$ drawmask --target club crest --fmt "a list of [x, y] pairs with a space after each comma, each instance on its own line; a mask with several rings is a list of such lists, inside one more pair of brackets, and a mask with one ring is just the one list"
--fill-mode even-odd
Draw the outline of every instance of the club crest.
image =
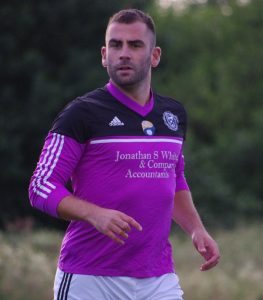
[[145, 135], [149, 135], [150, 136], [154, 135], [155, 131], [155, 127], [154, 126], [151, 122], [145, 120], [140, 124], [142, 124], [142, 128]]
[[178, 128], [179, 121], [177, 116], [168, 111], [167, 111], [163, 113], [163, 119], [166, 126], [170, 129], [177, 132]]

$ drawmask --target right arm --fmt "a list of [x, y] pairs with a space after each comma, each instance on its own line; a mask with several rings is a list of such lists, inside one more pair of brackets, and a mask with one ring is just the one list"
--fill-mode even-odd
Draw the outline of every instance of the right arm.
[[131, 231], [131, 226], [135, 228], [140, 231], [142, 230], [142, 226], [131, 217], [119, 211], [110, 209], [106, 209], [89, 202], [80, 199], [71, 195], [66, 197], [62, 199], [58, 206], [58, 216], [63, 219], [68, 220], [80, 220], [85, 221], [91, 224], [99, 231], [118, 243], [124, 244], [124, 242], [119, 236], [126, 239], [128, 238], [127, 232]]
[[134, 219], [119, 211], [102, 208], [85, 200], [80, 199], [71, 194], [69, 190], [65, 187], [78, 162], [84, 150], [84, 145], [79, 143], [72, 138], [56, 133], [50, 133], [47, 137], [36, 168], [30, 182], [29, 193], [30, 202], [32, 206], [40, 210], [53, 216], [68, 220], [80, 220], [88, 222], [94, 226], [99, 231], [115, 241], [122, 244], [125, 243], [119, 237], [128, 238], [127, 232], [131, 230], [131, 225], [141, 231], [141, 226]]

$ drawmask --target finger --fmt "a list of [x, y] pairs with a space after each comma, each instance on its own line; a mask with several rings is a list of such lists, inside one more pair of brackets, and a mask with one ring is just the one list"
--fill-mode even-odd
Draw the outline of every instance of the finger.
[[201, 271], [206, 271], [211, 269], [217, 265], [219, 263], [217, 262], [212, 262], [214, 263], [209, 262], [209, 263], [207, 262], [203, 264], [202, 264], [200, 268]]
[[128, 238], [128, 234], [121, 228], [115, 225], [112, 225], [111, 229], [114, 233], [119, 235], [126, 239]]
[[137, 229], [137, 230], [142, 231], [142, 226], [136, 221], [131, 217], [127, 216], [124, 216], [123, 220], [124, 218], [124, 222], [125, 221], [130, 225]]
[[131, 230], [131, 229], [130, 225], [126, 222], [122, 221], [117, 221], [119, 222], [115, 222], [115, 226], [116, 225], [120, 228], [125, 232], [130, 232]]
[[119, 227], [123, 228], [121, 229], [126, 232], [130, 232], [131, 230], [131, 228], [129, 224], [125, 222], [123, 222], [123, 224]]
[[111, 231], [107, 231], [105, 234], [110, 238], [117, 243], [122, 244], [120, 245], [124, 245], [125, 243], [123, 240], [116, 236], [116, 234], [115, 234]]
[[200, 269], [201, 271], [205, 271], [210, 269], [214, 267], [218, 264], [219, 260], [219, 257], [213, 257], [201, 265]]
[[205, 245], [203, 241], [202, 240], [197, 242], [196, 241], [195, 245], [198, 252], [203, 256], [205, 255], [207, 251]]

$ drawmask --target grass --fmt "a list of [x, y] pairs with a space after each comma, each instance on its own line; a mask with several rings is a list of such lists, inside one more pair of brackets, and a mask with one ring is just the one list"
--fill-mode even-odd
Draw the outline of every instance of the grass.
[[52, 299], [52, 288], [59, 246], [62, 236], [59, 232], [45, 231], [33, 231], [35, 232], [5, 233], [0, 233], [0, 242], [1, 246], [0, 251], [0, 267], [1, 271], [0, 276], [0, 299], [11, 300], [42, 300]]
[[263, 223], [251, 226], [242, 226], [234, 230], [228, 231], [222, 231], [214, 234], [220, 248], [221, 258], [219, 265], [215, 268], [209, 271], [203, 272], [199, 271], [199, 266], [202, 262], [202, 258], [195, 251], [190, 240], [183, 237], [173, 238], [176, 267], [181, 280], [181, 284], [185, 292], [185, 300], [263, 300], [263, 259], [262, 255], [263, 243], [263, 235], [262, 237]]
[[[171, 238], [174, 248], [174, 254], [177, 271], [181, 280], [181, 284], [185, 292], [185, 300], [263, 300], [263, 260], [262, 256], [263, 242], [262, 234], [263, 224], [242, 226], [230, 231], [220, 231], [214, 234], [220, 246], [222, 258], [219, 265], [215, 269], [205, 272], [199, 272], [199, 266], [202, 260], [193, 247], [190, 240], [180, 233], [172, 234]], [[52, 299], [52, 289], [57, 257], [62, 237], [61, 232], [51, 231], [40, 230], [29, 232], [0, 232], [0, 267], [1, 271], [0, 280], [0, 299], [11, 300], [43, 300]]]

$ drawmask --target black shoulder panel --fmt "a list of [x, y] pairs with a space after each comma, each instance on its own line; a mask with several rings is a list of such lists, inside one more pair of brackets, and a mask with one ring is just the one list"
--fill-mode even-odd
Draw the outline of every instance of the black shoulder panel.
[[54, 122], [52, 127], [51, 132], [59, 133], [70, 137], [74, 139], [80, 143], [83, 143], [92, 136], [91, 124], [95, 122], [93, 107], [97, 105], [107, 94], [103, 89], [97, 89], [77, 98], [71, 102], [59, 113]]
[[[161, 120], [161, 126], [159, 126], [159, 135], [175, 135], [181, 137], [185, 139], [186, 135], [187, 125], [187, 115], [183, 105], [178, 101], [172, 98], [164, 96], [159, 95], [154, 93], [155, 104], [154, 109], [149, 115], [149, 117], [153, 116], [153, 119], [157, 120]], [[171, 130], [172, 126], [169, 126], [169, 121], [165, 120], [167, 115], [171, 115], [177, 122], [175, 131]], [[155, 114], [155, 116], [152, 115]], [[168, 132], [167, 130], [168, 127]]]
[[154, 135], [159, 136], [168, 136], [179, 137], [185, 139], [187, 123], [187, 119], [185, 109], [181, 103], [169, 97], [164, 97], [154, 93], [154, 107], [147, 115], [143, 116], [130, 109], [116, 99], [108, 92], [106, 88], [99, 88], [82, 96], [77, 98], [68, 104], [59, 114], [55, 120], [51, 131], [56, 132], [71, 137], [80, 143], [84, 143], [88, 140], [94, 138], [112, 136], [144, 136], [145, 132], [143, 128], [143, 124], [148, 121], [155, 128]]

